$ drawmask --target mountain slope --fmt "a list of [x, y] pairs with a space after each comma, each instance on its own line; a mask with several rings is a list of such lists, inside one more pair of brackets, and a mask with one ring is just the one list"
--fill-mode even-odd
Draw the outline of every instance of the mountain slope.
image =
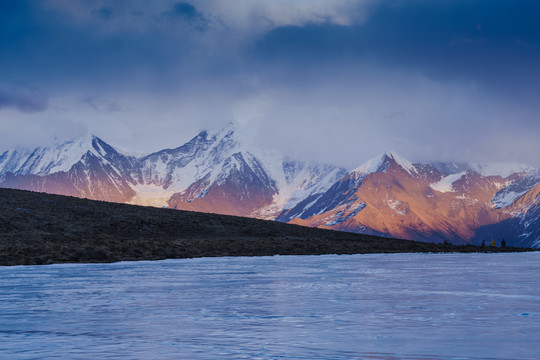
[[[276, 214], [285, 206], [292, 206], [313, 193], [322, 193], [346, 171], [332, 165], [321, 165], [289, 160], [280, 154], [259, 149], [251, 143], [248, 135], [243, 133], [236, 124], [231, 123], [216, 133], [202, 132], [183, 146], [172, 150], [164, 150], [144, 157], [136, 161], [132, 175], [137, 181], [135, 188], [137, 194], [130, 202], [136, 204], [151, 204], [156, 191], [168, 194], [158, 200], [158, 204], [177, 209], [211, 212], [274, 219]], [[150, 190], [148, 196], [143, 190]]]
[[163, 206], [181, 209], [274, 219], [284, 206], [293, 206], [307, 196], [324, 192], [335, 181], [345, 173], [344, 169], [329, 165], [321, 165], [290, 160], [278, 153], [263, 151], [252, 145], [250, 139], [236, 124], [231, 123], [216, 133], [202, 132], [185, 144], [175, 149], [167, 149], [137, 158], [123, 155], [97, 137], [89, 135], [67, 141], [55, 146], [32, 149], [18, 149], [6, 152], [0, 156], [0, 186], [83, 197], [93, 199], [144, 205]]
[[0, 157], [0, 186], [117, 202], [253, 217], [331, 229], [434, 242], [479, 243], [483, 240], [506, 238], [507, 243], [523, 246], [540, 246], [540, 209], [538, 193], [540, 171], [520, 164], [412, 163], [395, 152], [386, 152], [349, 171], [339, 167], [289, 159], [278, 152], [260, 149], [249, 134], [237, 124], [231, 123], [217, 132], [203, 131], [182, 146], [138, 157], [124, 155], [97, 137], [87, 135], [52, 146], [29, 149], [20, 148], [4, 152]]
[[4, 187], [46, 192], [108, 201], [123, 202], [129, 201], [135, 194], [131, 186], [134, 182], [130, 175], [131, 160], [117, 151], [97, 137], [90, 135], [86, 135], [67, 141], [56, 146], [36, 148], [31, 150], [19, 149], [5, 152], [0, 158], [0, 185]]
[[[355, 169], [335, 184], [317, 201], [295, 213], [293, 217], [284, 212], [278, 219], [298, 224], [347, 231], [386, 235], [425, 241], [450, 241], [456, 243], [467, 243], [475, 238], [477, 229], [488, 225], [500, 223], [516, 216], [516, 212], [510, 207], [498, 208], [496, 205], [504, 195], [504, 190], [517, 186], [521, 189], [529, 187], [536, 182], [526, 181], [517, 173], [505, 178], [498, 175], [484, 176], [473, 170], [467, 170], [454, 174], [444, 173], [440, 167], [427, 164], [413, 165], [396, 154], [387, 152]], [[454, 167], [454, 171], [463, 171], [464, 167]], [[532, 195], [524, 201], [528, 205], [532, 200]], [[521, 245], [529, 244], [529, 240], [521, 243]], [[490, 238], [497, 236], [490, 233]]]

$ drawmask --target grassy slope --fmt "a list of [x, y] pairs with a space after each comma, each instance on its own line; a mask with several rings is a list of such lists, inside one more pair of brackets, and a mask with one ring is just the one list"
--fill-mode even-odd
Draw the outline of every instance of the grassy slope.
[[[0, 265], [41, 264], [68, 262], [110, 262], [124, 260], [148, 260], [170, 258], [182, 258], [210, 256], [253, 256], [283, 254], [336, 254], [402, 252], [480, 251], [478, 247], [464, 246], [440, 245], [310, 228], [276, 222], [229, 216], [128, 205], [8, 189], [0, 189]], [[484, 248], [488, 251], [525, 251], [525, 249]]]

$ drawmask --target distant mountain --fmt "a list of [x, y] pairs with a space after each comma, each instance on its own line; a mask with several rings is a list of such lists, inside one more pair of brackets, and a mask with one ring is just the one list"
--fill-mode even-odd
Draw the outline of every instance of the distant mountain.
[[215, 133], [202, 132], [185, 144], [175, 149], [166, 149], [139, 158], [122, 154], [96, 136], [87, 135], [48, 147], [29, 149], [20, 148], [8, 151], [0, 155], [0, 186], [4, 187], [38, 191], [103, 200], [144, 205], [163, 206], [174, 208], [272, 219], [285, 208], [291, 207], [308, 197], [322, 194], [347, 171], [338, 167], [292, 160], [274, 152], [265, 152], [250, 146], [249, 138], [233, 123]]
[[[537, 192], [540, 182], [537, 171], [517, 166], [516, 172], [508, 171], [509, 166], [491, 168], [491, 174], [499, 173], [507, 176], [495, 175], [485, 176], [472, 169], [479, 169], [479, 165], [431, 164], [412, 164], [395, 153], [387, 152], [367, 162], [340, 179], [317, 201], [302, 209], [296, 208], [291, 211], [280, 214], [278, 220], [309, 226], [382, 235], [426, 241], [464, 243], [506, 239], [508, 243], [523, 246], [538, 245], [538, 229], [540, 229]], [[495, 224], [510, 224], [503, 233]]]
[[509, 177], [508, 185], [502, 189], [493, 197], [492, 204], [497, 211], [505, 215], [506, 220], [483, 226], [476, 230], [476, 234], [472, 241], [477, 243], [483, 238], [495, 237], [510, 239], [512, 245], [540, 248], [540, 171], [532, 169], [531, 169], [517, 176], [515, 174]]
[[202, 132], [182, 146], [137, 157], [125, 155], [94, 135], [87, 135], [51, 146], [32, 149], [18, 148], [0, 154], [0, 186], [117, 202], [262, 218], [310, 226], [432, 242], [475, 243], [505, 238], [508, 244], [540, 247], [540, 171], [520, 164], [478, 164], [441, 162], [414, 164], [394, 152], [386, 152], [350, 171], [339, 167], [290, 159], [276, 152], [264, 151], [253, 145], [249, 136], [238, 125], [230, 124], [216, 133]]
[[30, 149], [20, 148], [8, 151], [0, 155], [0, 183], [2, 187], [37, 191], [82, 197], [92, 199], [119, 202], [126, 202], [135, 196], [135, 192], [132, 187], [135, 183], [130, 174], [132, 166], [132, 161], [98, 138], [89, 134], [53, 146]]
[[[272, 219], [285, 207], [290, 207], [310, 196], [315, 196], [324, 192], [347, 171], [335, 166], [294, 161], [276, 153], [262, 151], [250, 145], [248, 137], [234, 124], [230, 124], [216, 133], [202, 132], [181, 147], [170, 150], [164, 150], [145, 156], [134, 161], [132, 175], [136, 182], [135, 189], [137, 193], [130, 203], [158, 205], [181, 209]], [[156, 191], [167, 196], [156, 198]]]

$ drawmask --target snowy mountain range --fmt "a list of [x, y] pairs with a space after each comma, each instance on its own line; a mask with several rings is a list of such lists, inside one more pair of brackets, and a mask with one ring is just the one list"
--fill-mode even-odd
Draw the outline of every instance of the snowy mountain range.
[[143, 156], [135, 156], [124, 154], [97, 137], [89, 134], [48, 147], [11, 149], [0, 155], [0, 187], [23, 189], [117, 202], [254, 217], [311, 226], [433, 242], [479, 243], [483, 240], [504, 239], [511, 245], [540, 247], [540, 170], [517, 164], [413, 163], [393, 152], [386, 152], [350, 171], [340, 167], [290, 159], [276, 152], [264, 151], [250, 144], [239, 125], [230, 124], [216, 133], [203, 131], [185, 144], [175, 149], [167, 149]]

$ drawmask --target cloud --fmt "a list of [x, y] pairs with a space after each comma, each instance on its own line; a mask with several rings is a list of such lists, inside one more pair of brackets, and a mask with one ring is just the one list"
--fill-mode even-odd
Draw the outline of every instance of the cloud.
[[41, 116], [37, 117], [33, 114], [23, 113], [14, 111], [5, 116], [0, 116], [0, 126], [2, 130], [0, 133], [0, 152], [20, 146], [32, 147], [39, 146], [49, 146], [58, 141], [63, 141], [81, 135], [86, 132], [86, 127], [83, 123], [74, 121], [45, 113]]
[[[393, 149], [414, 160], [427, 155], [462, 160], [473, 158], [509, 158], [527, 162], [540, 151], [533, 135], [540, 133], [538, 94], [540, 90], [540, 24], [535, 17], [540, 9], [538, 1], [502, 2], [429, 1], [277, 0], [167, 0], [157, 1], [135, 0], [43, 0], [39, 2], [20, 0], [0, 12], [0, 33], [8, 34], [0, 44], [0, 53], [11, 55], [0, 58], [0, 77], [4, 82], [35, 84], [49, 96], [40, 98], [37, 92], [0, 88], [0, 118], [17, 113], [28, 122], [61, 124], [53, 119], [84, 123], [91, 131], [127, 149], [145, 151], [178, 146], [202, 128], [215, 129], [232, 119], [260, 129], [261, 142], [287, 149], [298, 155], [353, 166], [384, 149]], [[40, 109], [32, 121], [23, 110]], [[30, 99], [37, 94], [34, 106], [17, 99]]]
[[102, 8], [92, 10], [91, 13], [94, 16], [100, 19], [104, 20], [108, 20], [112, 18], [113, 14], [113, 9], [110, 7], [100, 7]]
[[[115, 20], [122, 23], [126, 31], [125, 25], [143, 27], [151, 26], [152, 19], [163, 17], [175, 17], [190, 21], [205, 19], [219, 22], [227, 28], [256, 29], [269, 29], [281, 26], [303, 26], [309, 23], [328, 23], [346, 25], [363, 21], [371, 8], [378, 2], [374, 0], [335, 0], [330, 2], [323, 0], [237, 0], [233, 1], [223, 0], [195, 0], [188, 2], [180, 2], [171, 0], [153, 1], [134, 0], [130, 1], [100, 0], [77, 2], [66, 0], [44, 0], [45, 7], [69, 15], [72, 21], [84, 24], [89, 24], [97, 18], [106, 19], [111, 19], [114, 13]], [[139, 19], [136, 24], [131, 22], [132, 17], [136, 15]]]
[[172, 12], [167, 12], [170, 16], [179, 17], [184, 19], [188, 21], [193, 21], [197, 20], [202, 19], [202, 14], [191, 4], [187, 2], [179, 2], [174, 4]]
[[97, 112], [104, 112], [108, 113], [119, 112], [123, 111], [123, 107], [115, 101], [108, 101], [100, 99], [95, 96], [89, 96], [85, 98], [84, 97], [83, 102], [87, 104], [94, 110]]
[[47, 97], [41, 92], [36, 89], [19, 85], [19, 86], [8, 85], [4, 84], [5, 85], [0, 84], [0, 109], [12, 108], [25, 113], [35, 113], [44, 111], [47, 107]]
[[208, 1], [199, 1], [200, 8], [215, 17], [220, 19], [229, 28], [236, 28], [248, 30], [255, 34], [275, 28], [285, 26], [304, 26], [308, 24], [328, 24], [349, 25], [363, 22], [376, 2], [372, 0], [337, 0], [333, 1], [315, 0], [310, 1], [298, 0], [265, 0], [261, 1], [243, 0], [230, 1], [222, 0], [212, 0]]
[[164, 11], [156, 20], [159, 22], [165, 20], [172, 22], [179, 22], [182, 24], [187, 24], [191, 26], [200, 31], [206, 30], [211, 25], [211, 21], [206, 18], [201, 12], [199, 12], [195, 6], [188, 2], [178, 2], [173, 5], [171, 10]]

